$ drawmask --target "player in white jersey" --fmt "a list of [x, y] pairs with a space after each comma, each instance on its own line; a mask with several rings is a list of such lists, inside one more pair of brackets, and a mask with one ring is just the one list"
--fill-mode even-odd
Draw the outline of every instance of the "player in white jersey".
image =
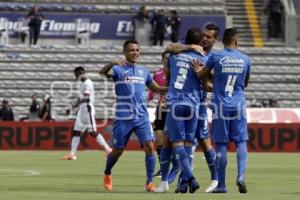
[[86, 76], [84, 67], [79, 66], [74, 69], [74, 73], [76, 78], [76, 80], [80, 81], [80, 85], [79, 96], [76, 103], [71, 107], [75, 108], [79, 107], [74, 126], [72, 134], [73, 134], [71, 144], [71, 152], [60, 159], [65, 160], [77, 160], [76, 154], [80, 141], [80, 135], [83, 133], [88, 132], [91, 136], [95, 138], [98, 144], [103, 147], [107, 154], [111, 152], [111, 149], [101, 134], [97, 132], [95, 119], [94, 96], [94, 89], [93, 82]]

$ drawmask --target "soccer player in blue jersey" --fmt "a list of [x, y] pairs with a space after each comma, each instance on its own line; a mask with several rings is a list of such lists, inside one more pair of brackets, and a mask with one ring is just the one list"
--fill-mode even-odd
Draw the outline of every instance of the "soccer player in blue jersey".
[[[202, 149], [204, 153], [205, 158], [211, 174], [211, 184], [204, 191], [209, 193], [213, 191], [217, 187], [218, 183], [218, 179], [217, 174], [215, 163], [216, 153], [211, 143], [208, 130], [207, 110], [206, 105], [206, 90], [210, 90], [210, 84], [205, 84], [200, 92], [201, 99], [199, 109], [199, 119], [197, 125], [195, 136]], [[211, 52], [213, 46], [217, 40], [220, 31], [219, 27], [212, 23], [208, 23], [202, 31], [202, 35], [200, 44], [201, 46], [197, 45], [183, 44], [172, 44], [167, 47], [166, 51], [174, 53], [180, 53], [189, 50], [194, 50], [199, 52], [203, 52], [205, 55], [201, 61], [205, 64]], [[177, 188], [175, 192], [179, 190]], [[172, 169], [170, 175], [172, 174]]]
[[[186, 193], [189, 188], [189, 193], [193, 193], [200, 187], [193, 174], [191, 164], [192, 145], [194, 138], [197, 122], [197, 113], [198, 109], [197, 106], [200, 100], [199, 92], [201, 89], [201, 82], [191, 66], [194, 59], [201, 61], [204, 56], [194, 51], [187, 51], [182, 53], [170, 55], [167, 68], [166, 69], [166, 76], [169, 77], [169, 89], [167, 99], [168, 107], [169, 111], [167, 115], [166, 124], [168, 136], [169, 139], [172, 143], [172, 147], [176, 157], [179, 159], [183, 175], [180, 185], [180, 193]], [[168, 167], [162, 165], [169, 165], [172, 149], [164, 148], [161, 157], [161, 162], [162, 178], [160, 186], [160, 190], [156, 190], [156, 192], [166, 192], [168, 189], [168, 184], [165, 175], [164, 177], [165, 171]], [[186, 38], [186, 44], [199, 44], [201, 40], [201, 32], [198, 28], [193, 28], [188, 31]]]
[[153, 143], [153, 134], [147, 110], [147, 99], [146, 101], [147, 94], [145, 86], [146, 86], [155, 92], [166, 93], [168, 88], [163, 86], [159, 86], [152, 78], [149, 70], [142, 66], [137, 65], [140, 53], [138, 41], [133, 40], [127, 40], [123, 46], [123, 53], [126, 59], [116, 59], [102, 68], [99, 73], [108, 77], [112, 77], [115, 83], [116, 102], [115, 119], [113, 125], [113, 137], [112, 135], [113, 148], [112, 152], [107, 156], [106, 167], [104, 173], [104, 188], [107, 190], [112, 190], [112, 179], [111, 172], [113, 167], [117, 162], [127, 144], [132, 133], [134, 131], [143, 147], [145, 152], [145, 160], [147, 180], [146, 181], [145, 189], [150, 192], [154, 191], [155, 187], [153, 183], [153, 176], [155, 168], [155, 151]]
[[212, 138], [216, 144], [218, 172], [218, 187], [212, 192], [217, 193], [226, 193], [225, 175], [227, 162], [227, 144], [231, 141], [235, 142], [237, 151], [237, 156], [238, 174], [236, 182], [240, 193], [247, 193], [244, 175], [245, 173], [247, 158], [247, 142], [248, 138], [246, 112], [246, 104], [244, 92], [244, 88], [247, 87], [250, 75], [251, 61], [246, 55], [237, 50], [238, 44], [238, 33], [236, 28], [230, 28], [225, 30], [223, 37], [224, 50], [212, 53], [209, 57], [203, 70], [201, 70], [202, 63], [194, 62], [194, 68], [200, 78], [204, 81], [206, 81], [209, 74], [213, 69], [214, 74], [213, 85], [213, 90], [212, 109], [213, 113], [212, 130]]

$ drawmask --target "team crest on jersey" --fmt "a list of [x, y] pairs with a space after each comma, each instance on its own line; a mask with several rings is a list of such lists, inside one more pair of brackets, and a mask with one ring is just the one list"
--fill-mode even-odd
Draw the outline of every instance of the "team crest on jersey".
[[141, 70], [138, 70], [138, 74], [141, 75], [143, 75], [143, 70], [139, 69]]

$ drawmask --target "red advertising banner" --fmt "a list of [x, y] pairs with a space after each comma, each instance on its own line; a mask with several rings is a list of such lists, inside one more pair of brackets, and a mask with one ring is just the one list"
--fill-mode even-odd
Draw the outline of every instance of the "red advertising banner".
[[[62, 122], [0, 122], [0, 150], [66, 150], [70, 148], [71, 133], [73, 126], [73, 121], [66, 121]], [[256, 152], [300, 152], [300, 123], [281, 123], [271, 124], [253, 123], [248, 125], [249, 141], [248, 145], [249, 151]], [[80, 149], [100, 149], [99, 145], [95, 142], [94, 138], [86, 134], [82, 134]], [[107, 141], [110, 139], [112, 131], [112, 120], [107, 121], [98, 121], [97, 124], [105, 124], [105, 126], [99, 126], [98, 131], [103, 134]], [[133, 135], [126, 149], [135, 150], [140, 150], [140, 146], [138, 141], [134, 134]], [[234, 150], [234, 145], [230, 144], [230, 150]]]

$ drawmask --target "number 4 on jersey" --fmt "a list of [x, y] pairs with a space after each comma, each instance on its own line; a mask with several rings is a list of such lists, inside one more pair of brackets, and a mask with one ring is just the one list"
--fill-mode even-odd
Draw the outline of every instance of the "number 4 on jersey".
[[225, 92], [228, 92], [228, 96], [231, 97], [233, 93], [234, 87], [236, 81], [237, 75], [233, 76], [234, 75], [229, 75], [227, 81], [225, 89]]

